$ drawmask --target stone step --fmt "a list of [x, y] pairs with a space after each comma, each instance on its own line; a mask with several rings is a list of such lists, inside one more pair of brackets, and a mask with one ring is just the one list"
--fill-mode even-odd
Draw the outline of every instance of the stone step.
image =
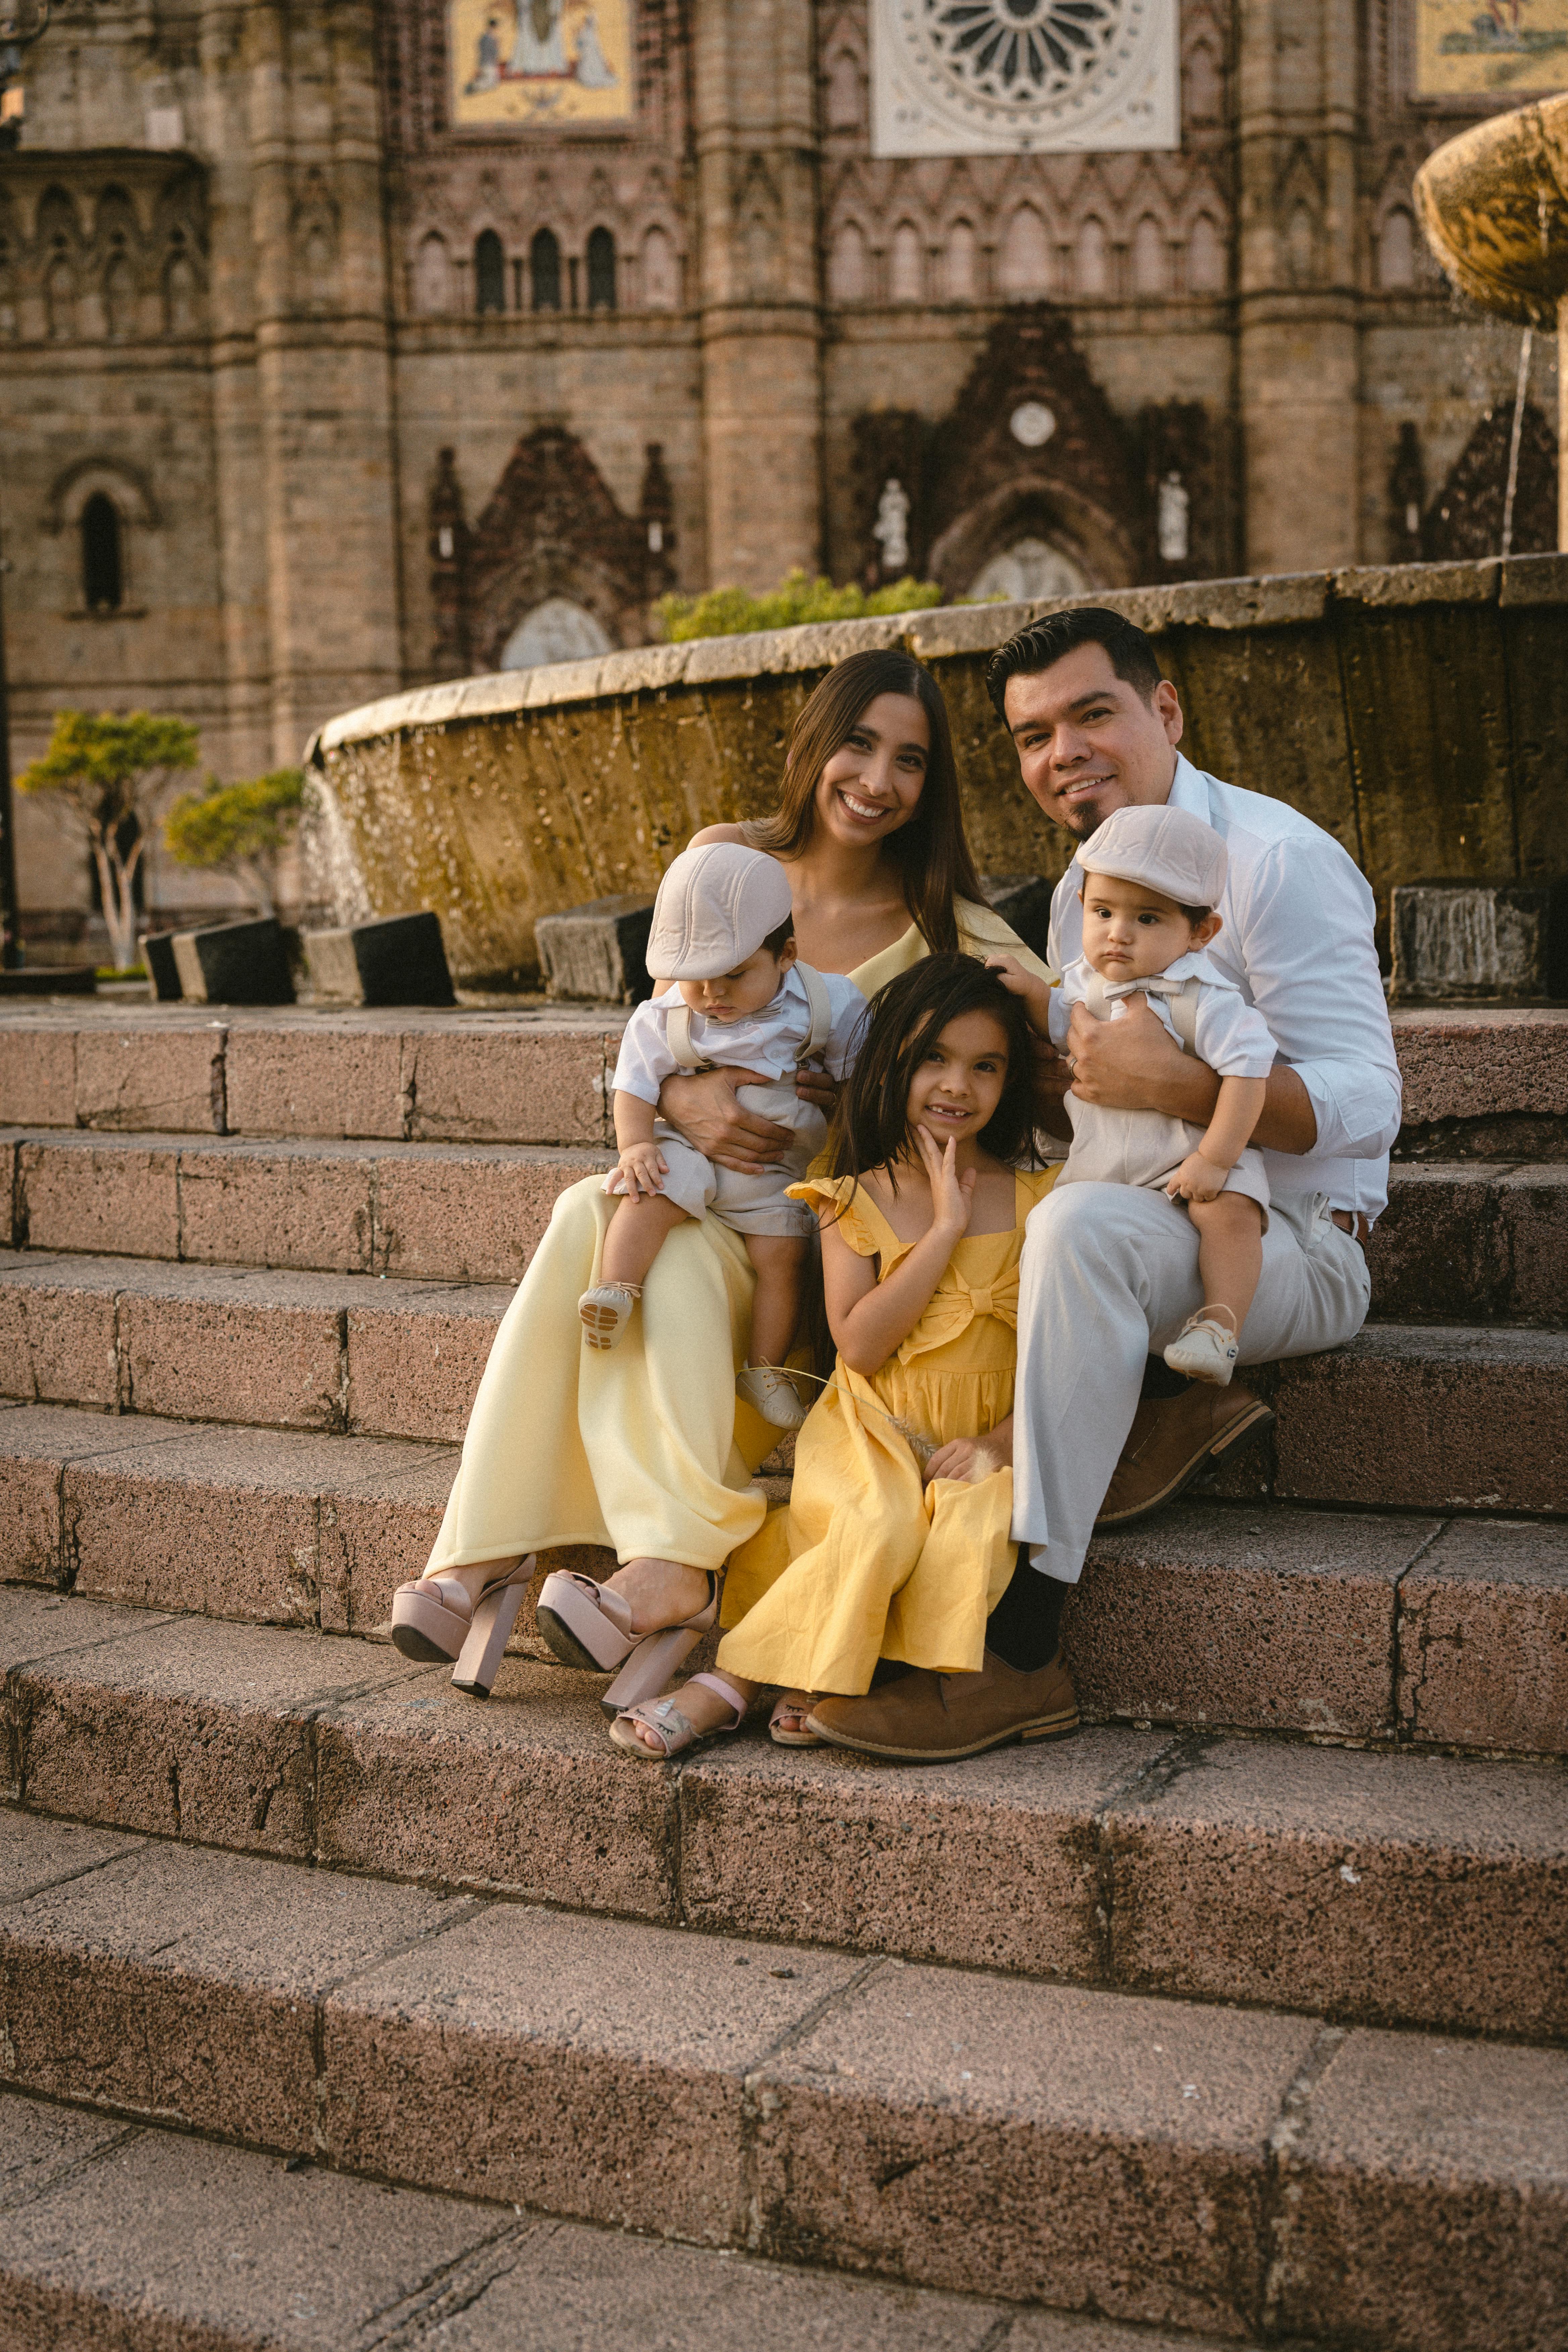
[[0, 2259], [8, 2352], [57, 2352], [112, 2344], [121, 2352], [682, 2352], [687, 2344], [778, 2337], [822, 2352], [1219, 2352], [1220, 2339], [1156, 2332], [775, 2263], [726, 2249], [685, 2245], [352, 2178], [310, 2160], [289, 2168], [273, 2157], [12, 2093], [0, 2108], [5, 2225]]
[[164, 1262], [397, 1276], [465, 1283], [517, 1282], [563, 1188], [612, 1163], [605, 1152], [541, 1147], [212, 1139], [197, 1146], [170, 1135], [126, 1137], [0, 1134], [0, 1244], [50, 1252], [117, 1254]]
[[1568, 2296], [1568, 2053], [1332, 2024], [1311, 2017], [1051, 1984], [428, 1891], [11, 1815], [0, 1923], [8, 2076], [13, 2089], [197, 2131], [407, 2186], [952, 2292], [1237, 2337], [1258, 2332], [1419, 2352], [1462, 2344], [1547, 2345]]
[[[1083, 1707], [1094, 1717], [1302, 1732], [1331, 1739], [1407, 1738], [1531, 1755], [1568, 1748], [1568, 1531], [1560, 1523], [1183, 1504], [1098, 1544], [1068, 1606], [1064, 1635]], [[438, 1529], [457, 1454], [394, 1441], [213, 1426], [54, 1406], [0, 1407], [0, 1576], [133, 1606], [374, 1637], [386, 1627], [395, 1585], [422, 1570]], [[547, 1554], [607, 1573], [610, 1554]]]
[[[464, 1283], [516, 1282], [526, 1265], [560, 1190], [609, 1165], [609, 1155], [566, 1148], [222, 1140], [197, 1146], [169, 1134], [109, 1137], [42, 1131], [0, 1135], [0, 1244], [49, 1255], [106, 1252], [162, 1262], [368, 1275]], [[1414, 1320], [1553, 1323], [1568, 1319], [1568, 1165], [1459, 1161], [1394, 1167], [1389, 1209], [1370, 1245], [1374, 1315]]]
[[[0, 1013], [0, 1125], [166, 1133], [599, 1145], [609, 1142], [605, 1096], [626, 1013], [616, 1007], [474, 1012], [246, 1010], [76, 1003], [7, 1004]], [[1568, 1009], [1399, 1009], [1392, 1023], [1405, 1091], [1403, 1153], [1422, 1158], [1568, 1159]]]
[[838, 1753], [776, 1749], [760, 1711], [743, 1738], [662, 1771], [631, 1767], [607, 1743], [595, 1677], [509, 1661], [487, 1708], [386, 1648], [37, 1594], [0, 1588], [0, 1661], [12, 1730], [10, 1794], [31, 1808], [93, 1824], [387, 1878], [695, 1927], [1193, 1999], [1307, 2006], [1342, 2022], [1416, 2025], [1543, 2040], [1568, 2039], [1568, 1766], [1113, 1727], [1089, 1728], [1050, 1749], [1005, 1750], [942, 1769], [900, 1771]]

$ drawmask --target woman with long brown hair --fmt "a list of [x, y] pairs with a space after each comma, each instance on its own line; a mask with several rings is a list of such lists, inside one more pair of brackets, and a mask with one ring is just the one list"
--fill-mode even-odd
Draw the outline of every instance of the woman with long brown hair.
[[[394, 1637], [408, 1655], [458, 1658], [459, 1685], [487, 1692], [533, 1552], [580, 1544], [613, 1548], [620, 1566], [605, 1585], [587, 1587], [605, 1622], [596, 1655], [566, 1640], [560, 1654], [580, 1665], [620, 1664], [640, 1643], [660, 1635], [659, 1662], [669, 1672], [717, 1615], [718, 1573], [732, 1550], [759, 1528], [766, 1505], [751, 1476], [779, 1434], [735, 1397], [736, 1368], [746, 1360], [752, 1275], [739, 1236], [711, 1216], [669, 1235], [645, 1286], [641, 1314], [615, 1351], [583, 1349], [577, 1299], [597, 1278], [604, 1234], [616, 1205], [595, 1176], [564, 1192], [499, 1332], [480, 1383], [442, 1528], [423, 1579], [400, 1590], [394, 1610]], [[779, 857], [790, 878], [797, 948], [805, 963], [848, 976], [868, 997], [932, 951], [1009, 951], [1036, 971], [1045, 968], [983, 900], [965, 838], [947, 715], [934, 679], [904, 651], [886, 648], [849, 656], [815, 688], [792, 729], [778, 809], [752, 825], [710, 827], [693, 840], [742, 839]], [[768, 1164], [788, 1135], [736, 1103], [746, 1072], [726, 1069], [668, 1081], [659, 1108], [706, 1157], [747, 1171]], [[835, 1091], [824, 1076], [802, 1074], [800, 1090], [828, 1107]]]

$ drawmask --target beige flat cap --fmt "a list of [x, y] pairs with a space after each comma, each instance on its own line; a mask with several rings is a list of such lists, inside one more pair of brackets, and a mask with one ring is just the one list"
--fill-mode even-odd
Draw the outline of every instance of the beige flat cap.
[[1224, 893], [1228, 857], [1222, 836], [1206, 822], [1176, 806], [1131, 805], [1115, 811], [1075, 853], [1074, 862], [1083, 873], [1135, 882], [1184, 906], [1215, 908]]
[[651, 975], [669, 981], [715, 979], [731, 971], [752, 956], [792, 913], [792, 896], [784, 869], [774, 858], [737, 843], [716, 843], [688, 849], [678, 856], [666, 871], [657, 895], [645, 961]]

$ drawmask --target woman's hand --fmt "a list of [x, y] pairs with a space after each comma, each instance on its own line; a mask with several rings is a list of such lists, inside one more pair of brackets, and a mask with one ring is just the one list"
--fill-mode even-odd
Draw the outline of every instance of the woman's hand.
[[952, 1441], [936, 1450], [922, 1468], [922, 1484], [928, 1486], [939, 1477], [973, 1484], [1012, 1465], [1014, 1416], [1010, 1414], [989, 1433], [979, 1438]]
[[967, 1232], [978, 1171], [972, 1170], [960, 1174], [956, 1166], [956, 1142], [952, 1139], [940, 1145], [925, 1128], [917, 1124], [915, 1133], [931, 1186], [933, 1212], [932, 1228], [955, 1241]]
[[760, 1172], [773, 1165], [796, 1140], [792, 1130], [746, 1110], [734, 1099], [737, 1087], [773, 1083], [761, 1074], [729, 1067], [694, 1075], [667, 1078], [658, 1097], [660, 1113], [695, 1149], [715, 1163], [744, 1175]]

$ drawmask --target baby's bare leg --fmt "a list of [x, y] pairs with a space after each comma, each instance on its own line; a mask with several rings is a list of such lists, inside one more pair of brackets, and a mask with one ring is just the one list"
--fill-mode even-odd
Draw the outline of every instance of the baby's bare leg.
[[809, 1249], [809, 1241], [791, 1236], [748, 1234], [743, 1236], [747, 1252], [757, 1276], [752, 1311], [752, 1343], [748, 1361], [752, 1366], [784, 1364], [793, 1344], [800, 1317], [804, 1271]]
[[1222, 1192], [1209, 1202], [1190, 1201], [1185, 1204], [1199, 1235], [1199, 1270], [1205, 1307], [1228, 1308], [1238, 1339], [1261, 1274], [1262, 1213], [1257, 1201], [1240, 1192]]
[[602, 1255], [600, 1282], [641, 1284], [651, 1267], [666, 1237], [679, 1223], [689, 1221], [687, 1212], [663, 1197], [636, 1197], [623, 1195], [608, 1227]]

